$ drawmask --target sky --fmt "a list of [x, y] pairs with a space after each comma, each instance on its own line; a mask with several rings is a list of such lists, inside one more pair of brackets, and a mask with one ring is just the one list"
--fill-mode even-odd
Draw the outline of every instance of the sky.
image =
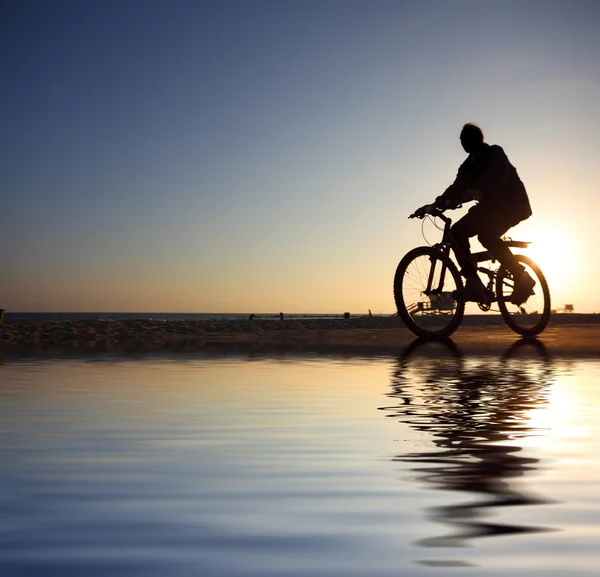
[[392, 284], [396, 265], [409, 248], [440, 240], [434, 225], [406, 219], [414, 209], [435, 199], [453, 180], [465, 154], [457, 137], [465, 121], [478, 122], [490, 143], [501, 145], [526, 185], [534, 215], [508, 233], [513, 239], [533, 241], [529, 253], [545, 270], [556, 309], [572, 303], [578, 312], [600, 312], [600, 269], [596, 267], [600, 205], [600, 4], [595, 1], [377, 0], [105, 0], [101, 2], [0, 0], [0, 138], [1, 262], [0, 307], [12, 312], [251, 312], [394, 313]]

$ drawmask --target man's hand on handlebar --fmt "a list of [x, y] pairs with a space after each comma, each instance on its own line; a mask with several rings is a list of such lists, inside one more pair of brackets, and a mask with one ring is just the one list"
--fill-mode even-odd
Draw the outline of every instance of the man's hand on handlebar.
[[425, 205], [416, 210], [414, 213], [409, 216], [409, 218], [417, 218], [421, 219], [428, 215], [433, 215], [437, 216], [441, 215], [444, 211], [457, 209], [462, 207], [462, 202], [440, 201], [439, 197], [433, 204]]
[[425, 205], [417, 209], [414, 213], [409, 216], [409, 218], [417, 218], [421, 219], [432, 212], [432, 210], [435, 210], [436, 208], [434, 204], [429, 204], [431, 205]]

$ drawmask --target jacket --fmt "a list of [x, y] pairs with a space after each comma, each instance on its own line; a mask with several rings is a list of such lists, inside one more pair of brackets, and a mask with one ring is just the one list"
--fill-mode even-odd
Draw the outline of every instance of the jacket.
[[529, 218], [532, 212], [526, 189], [515, 168], [510, 162], [501, 147], [484, 143], [482, 148], [475, 153], [471, 153], [459, 168], [455, 181], [449, 186], [443, 194], [436, 199], [437, 206], [449, 206], [477, 198], [481, 209], [487, 209], [516, 222]]

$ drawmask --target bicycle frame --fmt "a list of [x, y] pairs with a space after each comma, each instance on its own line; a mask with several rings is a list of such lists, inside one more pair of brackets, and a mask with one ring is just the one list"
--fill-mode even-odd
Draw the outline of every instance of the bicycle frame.
[[[447, 267], [446, 263], [450, 256], [451, 248], [454, 252], [458, 261], [462, 260], [461, 257], [470, 259], [474, 266], [476, 272], [480, 272], [487, 275], [489, 280], [485, 288], [490, 292], [491, 303], [496, 301], [494, 286], [494, 282], [499, 269], [494, 270], [484, 267], [477, 266], [478, 263], [488, 261], [496, 262], [496, 258], [487, 250], [474, 253], [468, 255], [462, 252], [461, 246], [451, 242], [453, 239], [451, 231], [452, 220], [437, 209], [434, 209], [430, 212], [431, 216], [440, 218], [444, 223], [444, 228], [441, 242], [434, 244], [433, 247], [439, 250], [445, 258], [442, 259], [442, 269], [440, 275], [439, 283], [436, 288], [432, 288], [433, 279], [435, 271], [433, 265], [430, 269], [426, 291], [424, 291], [425, 296], [436, 295], [441, 295], [444, 284]], [[504, 241], [510, 247], [526, 248], [530, 242], [512, 241]]]

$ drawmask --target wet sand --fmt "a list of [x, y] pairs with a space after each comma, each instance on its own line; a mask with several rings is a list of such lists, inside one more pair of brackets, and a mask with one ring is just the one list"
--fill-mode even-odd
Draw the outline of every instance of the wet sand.
[[[416, 339], [397, 316], [382, 317], [270, 320], [202, 321], [187, 322], [139, 320], [117, 321], [90, 321], [39, 323], [12, 322], [0, 325], [0, 349], [55, 350], [189, 350], [214, 348], [236, 350], [281, 349], [315, 351], [340, 351], [362, 353], [397, 353]], [[600, 315], [562, 314], [554, 315], [548, 327], [538, 339], [550, 354], [561, 356], [600, 356]], [[484, 353], [504, 350], [521, 338], [506, 326], [499, 315], [468, 315], [451, 339], [466, 353]]]

